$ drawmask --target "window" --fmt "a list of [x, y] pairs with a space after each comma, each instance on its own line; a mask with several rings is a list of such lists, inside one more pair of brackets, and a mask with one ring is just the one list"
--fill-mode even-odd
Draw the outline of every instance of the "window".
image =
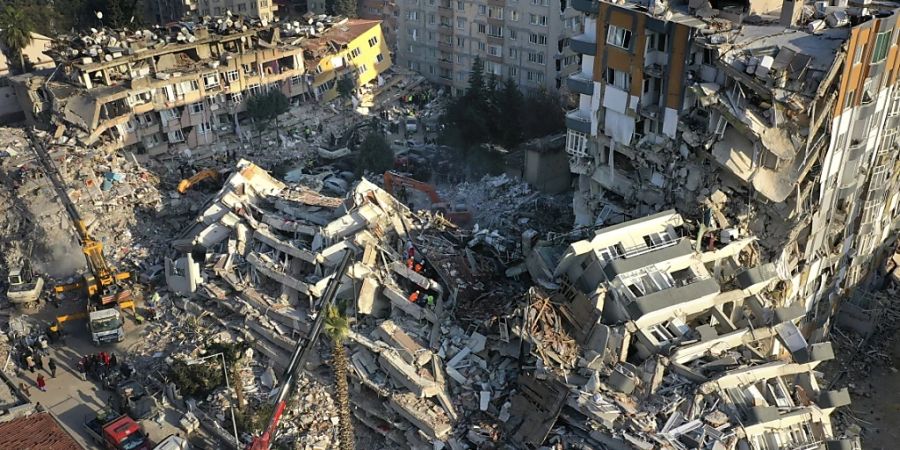
[[384, 56], [380, 53], [376, 55], [376, 62], [379, 63], [383, 62], [384, 58]]
[[517, 31], [513, 29], [509, 29], [508, 31], [508, 35], [509, 39], [513, 40], [517, 40]]
[[199, 103], [194, 103], [190, 105], [190, 110], [191, 114], [198, 114], [203, 112], [205, 108], [203, 102], [197, 102]]
[[408, 12], [407, 16], [408, 20], [414, 20], [414, 21], [418, 19], [418, 16], [417, 11], [408, 11]]
[[543, 6], [547, 6], [548, 4], [548, 0], [533, 0], [530, 2], [534, 5]]
[[510, 48], [509, 51], [509, 57], [513, 59], [518, 59], [518, 49], [514, 48]]
[[262, 91], [259, 84], [252, 84], [248, 87], [249, 93], [251, 96], [259, 94]]
[[502, 38], [503, 36], [503, 30], [502, 26], [494, 25], [492, 24], [488, 26], [488, 32], [487, 34], [492, 37]]
[[879, 63], [885, 59], [887, 54], [888, 49], [890, 45], [890, 31], [885, 31], [878, 34], [876, 38], [875, 47], [873, 53], [872, 60], [872, 64]]
[[237, 71], [228, 71], [226, 75], [226, 79], [230, 82], [234, 82], [238, 80], [239, 76]]
[[846, 102], [844, 108], [849, 108], [853, 106], [854, 99], [855, 95], [855, 91], [851, 90], [852, 91], [849, 91], [846, 97]]
[[204, 76], [204, 84], [207, 89], [217, 87], [219, 84], [218, 75], [216, 74], [209, 74]]
[[184, 137], [183, 133], [179, 128], [168, 133], [168, 139], [170, 143], [173, 143], [184, 142]]
[[361, 64], [363, 65], [360, 65], [357, 71], [359, 75], [360, 75], [364, 74], [367, 70], [367, 66], [365, 64]]
[[519, 14], [517, 10], [513, 9], [512, 8], [509, 12], [509, 16], [510, 20], [514, 21], [518, 21], [519, 19]]
[[484, 61], [484, 70], [485, 74], [493, 74], [497, 76], [501, 76], [503, 71], [503, 66], [499, 64], [492, 61]]
[[526, 79], [531, 82], [539, 83], [543, 83], [544, 79], [544, 74], [541, 72], [526, 71]]
[[457, 28], [463, 30], [466, 28], [466, 19], [462, 18], [457, 18]]
[[212, 130], [211, 126], [209, 122], [200, 122], [198, 125], [197, 129], [199, 134], [203, 135], [207, 134]]
[[348, 56], [352, 59], [357, 57], [361, 54], [361, 50], [358, 48], [353, 48]]
[[487, 8], [486, 5], [478, 5], [478, 15], [486, 15]]
[[300, 75], [295, 75], [291, 77], [291, 84], [293, 85], [297, 85], [301, 84], [303, 77]]
[[544, 63], [544, 54], [542, 53], [533, 52], [529, 52], [528, 56], [528, 60], [529, 62], [543, 65]]
[[242, 94], [243, 93], [235, 93], [231, 94], [231, 101], [234, 103], [241, 103], [243, 99]]
[[173, 108], [174, 109], [168, 109], [160, 111], [160, 114], [163, 121], [167, 122], [171, 120], [175, 120], [179, 119], [179, 115], [178, 110]]
[[509, 73], [509, 77], [512, 78], [516, 78], [518, 75], [518, 68], [513, 66], [510, 66], [508, 71]]
[[465, 45], [465, 38], [460, 37], [456, 37], [456, 46], [459, 47], [464, 47]]
[[490, 7], [488, 10], [488, 17], [500, 20], [504, 19], [503, 18], [503, 12], [504, 12], [502, 7]]
[[462, 11], [466, 10], [465, 9], [465, 3], [462, 1], [457, 1], [457, 10]]
[[435, 22], [435, 15], [433, 14], [429, 14], [428, 19], [428, 23], [430, 24], [434, 24]]
[[478, 50], [483, 52], [484, 50], [485, 52], [485, 43], [479, 41], [478, 44]]
[[368, 41], [370, 47], [373, 47], [377, 45], [378, 44], [378, 40], [377, 36], [370, 38]]
[[530, 36], [529, 41], [533, 44], [546, 45], [547, 43], [547, 39], [546, 35], [542, 34], [531, 33]]
[[631, 31], [629, 30], [611, 25], [609, 28], [607, 38], [607, 43], [611, 45], [626, 49], [630, 49], [631, 37]]
[[535, 25], [543, 26], [547, 26], [547, 17], [542, 15], [540, 15], [530, 14], [530, 24]]
[[488, 54], [494, 56], [498, 57], [502, 57], [503, 55], [502, 47], [495, 45], [491, 45], [489, 46], [488, 47]]
[[607, 83], [611, 84], [620, 89], [627, 91], [629, 91], [630, 87], [631, 76], [626, 72], [608, 68], [606, 74], [606, 79]]
[[479, 23], [478, 25], [477, 23], [477, 31], [482, 34], [486, 33], [486, 25], [484, 24]]
[[238, 4], [238, 11], [241, 12], [245, 12], [246, 10], [246, 4], [240, 3], [242, 4]]

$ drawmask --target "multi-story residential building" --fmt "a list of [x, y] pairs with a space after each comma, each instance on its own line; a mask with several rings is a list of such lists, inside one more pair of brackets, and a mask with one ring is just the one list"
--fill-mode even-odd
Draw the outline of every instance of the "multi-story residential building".
[[44, 84], [45, 76], [22, 76], [14, 79], [17, 96], [31, 125], [47, 119], [76, 130], [75, 135], [82, 145], [124, 148], [153, 155], [213, 144], [236, 130], [238, 117], [245, 111], [248, 97], [272, 90], [279, 90], [290, 98], [329, 101], [337, 96], [336, 79], [350, 76], [358, 87], [364, 85], [389, 68], [391, 63], [378, 22], [333, 18], [308, 30], [291, 27], [247, 26], [239, 21], [226, 30], [198, 25], [190, 32], [179, 26], [163, 37], [150, 32], [138, 32], [128, 37], [127, 47], [99, 46], [73, 53], [69, 48], [55, 55], [61, 68], [55, 78]]
[[163, 24], [184, 19], [198, 19], [205, 16], [216, 17], [225, 16], [229, 12], [233, 15], [267, 21], [273, 21], [279, 6], [272, 0], [150, 0], [145, 3], [147, 10], [147, 18], [158, 24]]
[[389, 47], [392, 51], [396, 51], [396, 38], [398, 30], [398, 19], [399, 13], [396, 0], [359, 0], [358, 4], [359, 18], [382, 21], [382, 28]]
[[896, 238], [900, 184], [896, 138], [900, 109], [897, 3], [882, 3], [864, 8], [815, 5], [812, 19], [802, 12], [813, 3], [754, 1], [711, 9], [706, 1], [657, 3], [575, 0], [572, 5], [585, 14], [585, 33], [571, 39], [571, 48], [583, 55], [581, 70], [570, 77], [567, 85], [580, 96], [579, 107], [567, 114], [567, 145], [571, 171], [579, 178], [574, 208], [582, 223], [601, 221], [617, 210], [645, 214], [672, 204], [691, 217], [704, 217], [711, 239], [724, 238], [731, 228], [751, 230], [759, 237], [761, 255], [775, 263], [785, 295], [811, 312], [807, 332], [824, 333], [827, 318], [839, 299], [878, 270], [881, 254]]
[[362, 86], [374, 80], [391, 66], [391, 56], [380, 26], [380, 21], [374, 20], [354, 19], [345, 24], [333, 27], [316, 39], [311, 39], [304, 43], [307, 69], [312, 75], [311, 89], [316, 98], [322, 101], [331, 101], [339, 95], [336, 85], [340, 77], [349, 76], [354, 80], [356, 86]]
[[582, 15], [563, 0], [397, 0], [398, 18], [396, 57], [400, 66], [419, 72], [432, 82], [450, 87], [458, 94], [466, 90], [469, 72], [476, 56], [483, 60], [485, 73], [513, 80], [524, 89], [545, 88], [554, 91], [565, 88], [565, 78], [578, 68], [578, 55], [568, 47], [568, 39], [582, 31]]
[[[9, 79], [12, 75], [12, 69], [18, 70], [21, 63], [18, 59], [11, 60], [7, 58], [7, 54], [12, 55], [5, 46], [0, 53], [0, 123], [5, 123], [22, 120], [23, 113]], [[31, 42], [21, 50], [26, 66], [35, 71], [52, 69], [55, 64], [53, 60], [47, 53], [52, 45], [52, 38], [36, 33], [31, 33]]]

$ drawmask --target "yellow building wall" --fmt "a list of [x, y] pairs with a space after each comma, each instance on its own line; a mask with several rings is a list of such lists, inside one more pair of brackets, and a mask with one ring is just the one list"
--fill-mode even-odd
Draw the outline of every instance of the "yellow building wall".
[[[313, 93], [320, 86], [338, 77], [343, 76], [351, 69], [355, 77], [357, 86], [361, 86], [374, 80], [379, 75], [391, 67], [392, 63], [389, 50], [379, 23], [374, 26], [349, 43], [346, 49], [336, 54], [322, 59], [316, 68], [320, 73], [316, 77], [312, 85]], [[324, 102], [331, 101], [339, 96], [336, 85], [324, 93], [320, 99]], [[343, 60], [345, 65], [336, 69], [332, 62], [337, 58]], [[361, 50], [359, 55], [351, 59], [350, 55], [355, 48]], [[370, 45], [368, 41], [374, 37], [378, 40], [374, 45]], [[357, 70], [360, 66], [365, 66], [365, 71], [360, 74]], [[379, 53], [382, 57], [381, 63], [377, 60]]]

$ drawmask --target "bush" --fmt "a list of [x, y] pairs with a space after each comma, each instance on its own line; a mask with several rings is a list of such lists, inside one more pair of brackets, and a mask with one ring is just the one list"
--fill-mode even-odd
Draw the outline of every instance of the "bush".
[[384, 136], [376, 132], [370, 132], [360, 146], [358, 152], [356, 160], [356, 172], [357, 176], [362, 175], [365, 171], [369, 171], [379, 174], [391, 169], [394, 164], [394, 156], [393, 151]]
[[179, 389], [183, 396], [200, 399], [205, 398], [211, 394], [215, 389], [225, 385], [224, 380], [224, 376], [220, 362], [210, 359], [194, 365], [189, 365], [183, 361], [177, 361], [169, 368], [169, 375], [172, 381]]

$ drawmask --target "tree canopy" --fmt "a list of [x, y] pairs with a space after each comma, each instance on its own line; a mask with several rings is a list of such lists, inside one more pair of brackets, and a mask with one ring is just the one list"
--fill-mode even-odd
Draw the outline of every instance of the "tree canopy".
[[27, 70], [25, 64], [23, 51], [32, 41], [32, 37], [33, 25], [29, 17], [24, 10], [16, 6], [11, 5], [7, 5], [0, 14], [0, 42], [8, 49], [12, 56], [18, 59], [20, 64], [19, 68], [23, 73]]
[[529, 139], [563, 131], [565, 127], [563, 107], [557, 95], [545, 90], [533, 91], [524, 96], [511, 78], [501, 82], [496, 75], [490, 74], [485, 78], [483, 64], [480, 58], [476, 57], [469, 76], [469, 87], [463, 95], [452, 100], [448, 107], [443, 121], [447, 126], [442, 137], [444, 143], [466, 149], [480, 144], [489, 143], [511, 148]]
[[345, 16], [350, 18], [354, 18], [358, 16], [358, 6], [356, 0], [329, 0], [326, 4], [326, 11], [328, 14]]
[[363, 142], [360, 146], [356, 161], [356, 171], [357, 175], [361, 175], [365, 170], [380, 174], [392, 168], [394, 163], [394, 154], [389, 144], [382, 134], [375, 131], [368, 134]]

